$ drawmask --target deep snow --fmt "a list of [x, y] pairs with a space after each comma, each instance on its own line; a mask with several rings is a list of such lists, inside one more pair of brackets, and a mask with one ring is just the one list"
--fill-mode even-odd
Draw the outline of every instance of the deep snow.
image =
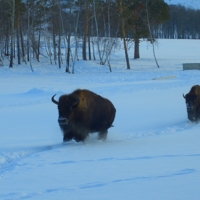
[[[141, 59], [136, 60], [132, 59], [133, 51], [129, 51], [131, 70], [126, 70], [124, 52], [118, 49], [112, 57], [111, 63], [113, 72], [111, 74], [106, 66], [100, 66], [97, 61], [78, 61], [75, 67], [75, 74], [66, 74], [64, 66], [59, 70], [56, 65], [50, 65], [47, 59], [33, 64], [34, 72], [31, 71], [29, 66], [14, 66], [13, 70], [5, 66], [0, 68], [0, 186], [0, 199], [4, 200], [15, 199], [24, 199], [45, 200], [63, 199], [78, 200], [84, 199], [98, 200], [107, 199], [170, 200], [198, 200], [200, 196], [200, 124], [195, 124], [188, 121], [186, 113], [186, 107], [182, 94], [187, 93], [192, 86], [200, 83], [200, 70], [182, 71], [182, 64], [189, 62], [200, 62], [200, 40], [159, 40], [155, 51], [161, 68], [157, 68], [153, 57], [151, 45], [145, 42], [141, 42]], [[96, 139], [97, 135], [93, 134], [83, 143], [70, 142], [65, 144], [62, 143], [62, 135], [57, 123], [57, 108], [50, 100], [52, 95], [57, 94], [69, 93], [78, 88], [87, 88], [111, 100], [117, 109], [117, 113], [113, 128], [109, 129], [108, 138], [103, 142]]]

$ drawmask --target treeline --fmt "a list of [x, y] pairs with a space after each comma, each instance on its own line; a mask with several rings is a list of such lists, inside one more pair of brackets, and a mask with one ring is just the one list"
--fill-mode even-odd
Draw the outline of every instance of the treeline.
[[[110, 56], [112, 52], [119, 45], [119, 40], [123, 40], [123, 47], [127, 65], [127, 69], [130, 69], [128, 50], [128, 42], [134, 42], [134, 56], [135, 59], [140, 57], [139, 50], [139, 43], [141, 39], [146, 39], [153, 44], [156, 38], [199, 38], [198, 26], [194, 23], [199, 19], [197, 18], [198, 11], [185, 8], [181, 6], [169, 6], [162, 0], [0, 0], [0, 65], [4, 66], [4, 60], [6, 56], [9, 60], [9, 67], [13, 67], [13, 62], [20, 65], [22, 62], [29, 63], [32, 68], [32, 59], [36, 59], [39, 63], [42, 56], [48, 58], [50, 63], [58, 65], [60, 69], [64, 64], [67, 72], [74, 73], [74, 65], [76, 60], [81, 59], [85, 60], [98, 59], [101, 65], [107, 65], [111, 72]], [[193, 13], [188, 16], [188, 12]], [[192, 25], [193, 29], [188, 28]]]
[[156, 30], [155, 30], [154, 34], [156, 38], [173, 39], [200, 39], [200, 22], [199, 24], [200, 16], [200, 10], [198, 9], [187, 8], [181, 5], [170, 5], [170, 20], [163, 24]]

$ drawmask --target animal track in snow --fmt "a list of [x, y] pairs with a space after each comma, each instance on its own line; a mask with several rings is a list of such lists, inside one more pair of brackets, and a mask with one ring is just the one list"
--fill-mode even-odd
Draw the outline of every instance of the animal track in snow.
[[14, 169], [15, 167], [19, 165], [19, 161], [22, 160], [22, 159], [37, 153], [50, 150], [61, 147], [64, 145], [62, 144], [57, 144], [55, 145], [50, 145], [38, 147], [33, 147], [21, 149], [9, 150], [8, 149], [4, 151], [5, 150], [1, 150], [0, 157], [0, 179], [3, 175], [3, 174]]

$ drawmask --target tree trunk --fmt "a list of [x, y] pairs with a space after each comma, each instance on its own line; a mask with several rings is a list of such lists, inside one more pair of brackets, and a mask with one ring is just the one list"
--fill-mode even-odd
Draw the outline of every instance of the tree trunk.
[[123, 41], [125, 54], [126, 61], [127, 67], [127, 69], [130, 69], [130, 65], [129, 61], [128, 52], [126, 41], [126, 36], [125, 25], [125, 21], [123, 17], [123, 8], [122, 1], [120, 1], [120, 6], [119, 4], [120, 8], [121, 22], [121, 28]]
[[[55, 10], [56, 9], [52, 9], [52, 33], [53, 47], [53, 53], [54, 63], [57, 64], [57, 50], [56, 35], [56, 29], [55, 31], [56, 27], [55, 29], [56, 17]], [[52, 7], [54, 8], [55, 6], [55, 1], [53, 0], [52, 3]]]
[[134, 45], [134, 59], [136, 59], [140, 58], [139, 47], [139, 42], [140, 44], [139, 38], [135, 38]]
[[20, 33], [21, 47], [21, 51], [24, 63], [25, 62], [26, 63], [25, 55], [24, 46], [24, 42], [23, 37], [22, 28], [20, 25]]
[[37, 54], [36, 54], [38, 62], [40, 62], [40, 44], [41, 40], [40, 42], [41, 38], [41, 23], [40, 26], [38, 36], [37, 49]]
[[19, 31], [20, 27], [19, 22], [20, 19], [19, 14], [19, 7], [20, 6], [16, 5], [16, 27], [17, 31], [16, 29], [17, 33], [16, 35], [17, 37], [17, 51], [18, 65], [22, 64], [21, 63], [20, 50], [20, 35]]
[[71, 34], [69, 34], [67, 40], [67, 46], [68, 44], [67, 51], [67, 61], [66, 72], [68, 73], [71, 71], [69, 70], [70, 64], [70, 59], [71, 45]]
[[[67, 52], [66, 65], [66, 70], [64, 70], [68, 73], [70, 73], [70, 68], [69, 70], [70, 66], [70, 61], [71, 57], [70, 59], [71, 51], [71, 40], [72, 24], [72, 13], [73, 5], [72, 0], [70, 0], [69, 17], [68, 31], [67, 40], [67, 46], [68, 44], [67, 48]], [[63, 24], [63, 21], [62, 22]]]
[[88, 48], [89, 60], [91, 60], [91, 45], [90, 36], [88, 36]]
[[11, 21], [11, 48], [10, 46], [11, 50], [10, 57], [10, 62], [9, 67], [12, 68], [13, 68], [13, 63], [14, 51], [14, 47], [15, 33], [14, 27], [15, 15], [15, 0], [12, 0], [12, 6]]
[[58, 43], [58, 63], [60, 69], [61, 67], [61, 34], [59, 29]]
[[85, 13], [86, 11], [85, 16], [85, 29], [84, 33], [83, 42], [82, 52], [83, 60], [87, 60], [87, 53], [86, 55], [87, 43], [88, 32], [89, 24], [89, 3], [87, 2], [85, 2]]
[[150, 37], [150, 41], [152, 45], [153, 49], [153, 53], [156, 64], [158, 68], [160, 67], [157, 60], [155, 53], [154, 40], [154, 38], [152, 34], [151, 29], [149, 18], [148, 5], [148, 0], [146, 0], [146, 5], [147, 19], [147, 23], [149, 31]]
[[20, 44], [19, 31], [19, 26], [17, 29], [17, 51], [18, 65], [22, 64], [21, 63], [20, 54]]

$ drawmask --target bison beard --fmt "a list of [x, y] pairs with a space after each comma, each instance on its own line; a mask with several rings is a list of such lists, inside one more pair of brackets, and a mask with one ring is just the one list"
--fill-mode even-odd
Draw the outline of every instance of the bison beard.
[[182, 96], [185, 98], [185, 99], [187, 110], [188, 119], [193, 122], [198, 122], [200, 119], [200, 86], [198, 85], [194, 85], [190, 90], [188, 94]]
[[82, 90], [78, 89], [71, 93], [72, 94], [64, 95], [60, 96], [59, 101], [54, 100], [55, 94], [52, 98], [52, 102], [58, 105], [58, 110], [59, 114], [58, 121], [60, 127], [63, 133], [63, 141], [69, 141], [73, 139], [77, 141], [84, 141], [89, 134], [90, 133], [98, 132], [98, 139], [103, 139], [104, 141], [107, 137], [108, 129], [111, 127], [115, 117], [116, 110], [114, 106], [108, 99], [104, 98], [97, 94], [86, 89]]

